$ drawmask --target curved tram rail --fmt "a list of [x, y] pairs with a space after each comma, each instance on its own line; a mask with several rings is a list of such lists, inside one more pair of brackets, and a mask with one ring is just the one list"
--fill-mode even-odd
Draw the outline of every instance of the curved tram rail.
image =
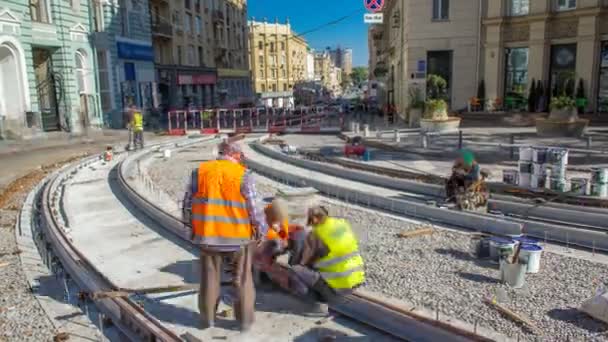
[[[96, 158], [88, 158], [55, 172], [46, 179], [37, 194], [38, 200], [38, 210], [41, 220], [42, 235], [63, 268], [77, 284], [88, 300], [92, 300], [99, 309], [126, 338], [133, 341], [184, 341], [184, 335], [178, 336], [175, 331], [159, 320], [139, 303], [129, 296], [96, 296], [100, 293], [119, 292], [124, 290], [115, 284], [76, 246], [71, 235], [64, 203], [67, 182], [82, 169], [96, 162]], [[335, 311], [358, 322], [371, 326], [385, 333], [404, 340], [415, 341], [492, 341], [487, 338], [440, 321], [426, 318], [364, 294], [359, 293], [345, 298], [344, 303], [330, 307]], [[189, 233], [183, 222], [175, 216], [164, 211], [142, 194], [138, 193], [133, 183], [137, 180], [125, 176], [129, 171], [137, 167], [136, 163], [157, 148], [137, 153], [127, 158], [116, 167], [118, 188], [123, 196], [141, 212], [153, 220], [155, 224], [169, 231], [184, 241], [189, 241]]]

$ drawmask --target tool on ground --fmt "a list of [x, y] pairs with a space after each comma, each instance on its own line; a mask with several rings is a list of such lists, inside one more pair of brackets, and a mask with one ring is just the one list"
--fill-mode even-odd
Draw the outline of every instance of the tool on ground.
[[200, 285], [196, 284], [187, 284], [183, 285], [179, 285], [160, 287], [149, 288], [135, 289], [128, 289], [120, 288], [116, 290], [108, 291], [104, 291], [94, 292], [91, 297], [91, 298], [95, 300], [107, 298], [112, 298], [127, 297], [133, 295], [139, 295], [160, 293], [175, 292], [199, 290]]
[[422, 229], [418, 229], [409, 231], [404, 231], [397, 234], [397, 237], [402, 238], [409, 238], [421, 236], [426, 235], [430, 235], [434, 233], [434, 229], [432, 228], [420, 228]]
[[527, 327], [530, 331], [538, 334], [539, 330], [530, 319], [519, 314], [497, 302], [496, 298], [486, 298], [485, 301], [489, 306], [494, 307], [498, 311], [505, 315], [514, 321], [522, 324]]

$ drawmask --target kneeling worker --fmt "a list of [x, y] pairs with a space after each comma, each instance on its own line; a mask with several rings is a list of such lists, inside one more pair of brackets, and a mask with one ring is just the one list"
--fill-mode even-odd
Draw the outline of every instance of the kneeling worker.
[[291, 269], [290, 288], [298, 294], [307, 296], [323, 302], [331, 302], [338, 294], [343, 295], [350, 293], [365, 282], [364, 262], [360, 253], [357, 239], [350, 225], [346, 220], [329, 217], [327, 209], [321, 206], [309, 208], [308, 217], [308, 224], [314, 228], [307, 236], [301, 245], [301, 251], [295, 255]]

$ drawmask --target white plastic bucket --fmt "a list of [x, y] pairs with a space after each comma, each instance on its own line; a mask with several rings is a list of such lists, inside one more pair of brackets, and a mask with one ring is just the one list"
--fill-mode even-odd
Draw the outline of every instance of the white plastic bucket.
[[503, 170], [503, 182], [507, 184], [513, 185], [517, 185], [518, 183], [519, 172], [516, 170]]
[[501, 261], [500, 268], [501, 280], [509, 286], [516, 289], [523, 287], [525, 283], [525, 277], [527, 265], [518, 263], [510, 264], [505, 261]]
[[171, 158], [171, 151], [170, 149], [166, 149], [163, 151], [163, 155], [165, 159], [167, 159]]
[[527, 260], [527, 266], [526, 273], [538, 273], [540, 269], [540, 261], [543, 249], [543, 247], [536, 244], [522, 244], [519, 257], [524, 260]]
[[519, 161], [525, 161], [529, 162], [533, 161], [533, 155], [534, 151], [533, 148], [529, 147], [520, 147], [519, 150]]
[[498, 261], [500, 256], [501, 250], [506, 250], [510, 249], [512, 252], [514, 248], [516, 243], [516, 242], [510, 238], [496, 237], [489, 238], [490, 242], [489, 255], [492, 260]]
[[607, 198], [608, 196], [608, 183], [591, 183], [591, 190], [590, 192], [591, 196], [602, 198]]
[[547, 160], [548, 150], [547, 148], [534, 148], [533, 152], [532, 161], [536, 163], [542, 164], [546, 163]]

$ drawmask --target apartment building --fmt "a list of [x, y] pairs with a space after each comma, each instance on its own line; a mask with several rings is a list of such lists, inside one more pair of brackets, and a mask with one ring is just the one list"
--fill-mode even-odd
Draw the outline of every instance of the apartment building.
[[95, 56], [89, 40], [91, 23], [88, 2], [83, 0], [63, 1], [40, 0], [33, 2], [8, 0], [0, 2], [0, 136], [4, 138], [27, 138], [37, 136], [46, 131], [64, 130], [76, 134], [86, 133], [90, 127], [100, 127], [102, 122], [97, 85], [95, 80], [96, 70]]
[[205, 107], [237, 105], [239, 101], [250, 101], [251, 95], [248, 61], [246, 57], [247, 27], [246, 23], [247, 5], [245, 0], [149, 0], [152, 23], [152, 38], [160, 97], [165, 108]]
[[342, 69], [335, 65], [332, 59], [332, 55], [330, 49], [315, 53], [314, 67], [315, 75], [314, 80], [320, 83], [326, 90], [330, 92], [332, 96], [337, 96], [341, 94], [342, 90]]
[[451, 108], [458, 109], [466, 107], [468, 99], [476, 93], [479, 56], [480, 17], [483, 1], [475, 0], [452, 1], [448, 0], [393, 0], [387, 2], [384, 12], [384, 23], [370, 28], [369, 37], [372, 42], [370, 52], [370, 60], [376, 65], [372, 72], [387, 90], [378, 100], [381, 104], [394, 106], [399, 113], [405, 113], [408, 101], [408, 90], [410, 85], [424, 82], [427, 74], [437, 74], [445, 78], [448, 84], [448, 95]]
[[279, 23], [277, 19], [274, 23], [270, 23], [266, 20], [260, 21], [253, 20], [249, 22], [249, 54], [251, 69], [252, 82], [256, 93], [267, 102], [271, 99], [277, 99], [269, 101], [281, 107], [293, 102], [293, 88], [296, 83], [306, 80], [307, 70], [308, 47], [307, 42], [293, 31], [288, 19], [284, 24]]
[[583, 80], [588, 100], [588, 111], [608, 112], [608, 1], [598, 0], [511, 0], [503, 2], [488, 0], [482, 22], [482, 57], [483, 79], [485, 80], [488, 98], [506, 98], [519, 95], [526, 96], [532, 79], [544, 81], [546, 87], [552, 87], [559, 82], [563, 82], [567, 79]]
[[350, 75], [352, 72], [352, 49], [348, 48], [344, 49], [339, 46], [337, 48], [329, 51], [330, 57], [333, 64], [338, 67], [342, 69], [346, 75]]
[[95, 1], [90, 2], [92, 18], [92, 34], [98, 68], [97, 76], [99, 81], [99, 96], [105, 124], [114, 128], [121, 128], [125, 126], [123, 109], [130, 105], [135, 105], [144, 110], [146, 116], [152, 108], [159, 106], [155, 102], [157, 89], [155, 81], [154, 56], [153, 52], [149, 10], [147, 0], [142, 0], [137, 2], [124, 0], [112, 1]]

